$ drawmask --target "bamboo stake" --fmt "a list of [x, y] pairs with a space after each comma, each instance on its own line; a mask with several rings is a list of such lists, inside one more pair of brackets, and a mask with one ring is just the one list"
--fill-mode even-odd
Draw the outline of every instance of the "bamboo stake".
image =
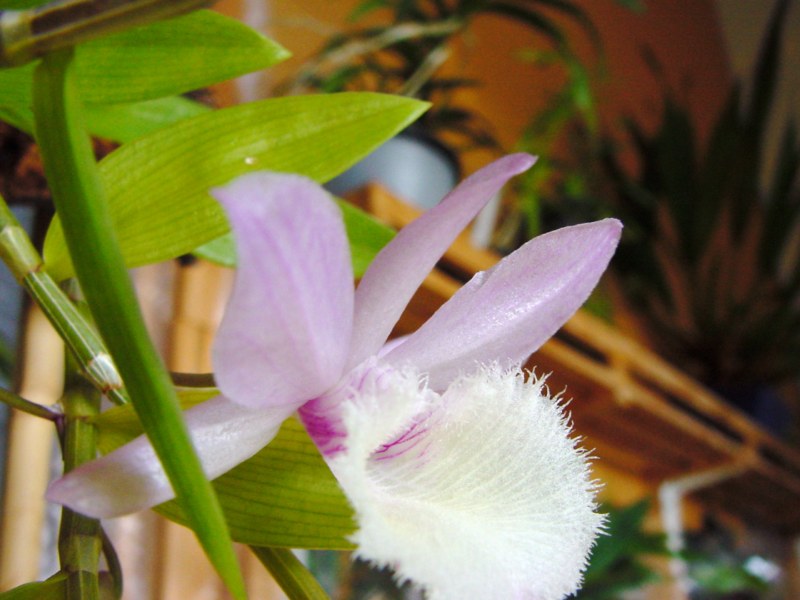
[[[48, 482], [54, 430], [51, 422], [28, 414], [15, 411], [12, 415], [9, 432], [8, 464], [3, 518], [0, 533], [0, 590], [5, 590], [39, 578], [42, 532], [45, 509], [44, 495]], [[59, 398], [63, 389], [64, 355], [63, 343], [40, 310], [34, 306], [28, 314], [22, 358], [22, 377], [19, 395], [45, 406], [54, 404]]]

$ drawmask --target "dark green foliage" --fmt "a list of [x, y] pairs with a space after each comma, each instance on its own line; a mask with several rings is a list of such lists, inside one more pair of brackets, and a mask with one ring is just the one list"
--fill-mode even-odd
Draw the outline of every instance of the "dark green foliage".
[[[763, 567], [767, 565], [777, 568], [775, 564], [745, 548], [747, 541], [746, 536], [739, 536], [712, 517], [705, 520], [701, 529], [687, 534], [686, 539], [687, 550], [681, 553], [689, 568], [689, 576], [693, 582], [691, 600], [755, 600], [762, 597], [771, 587], [770, 578], [763, 573], [769, 570]], [[753, 569], [752, 564], [755, 560], [762, 563], [762, 569]]]
[[749, 97], [744, 98], [739, 85], [733, 86], [705, 148], [700, 150], [690, 112], [667, 92], [659, 127], [651, 134], [632, 121], [626, 125], [640, 169], [634, 176], [621, 166], [619, 157], [609, 146], [604, 153], [604, 169], [613, 184], [612, 210], [626, 225], [625, 235], [613, 264], [635, 309], [642, 317], [659, 350], [709, 384], [726, 386], [779, 381], [796, 373], [800, 365], [800, 254], [795, 246], [800, 214], [800, 194], [796, 183], [800, 158], [800, 141], [793, 123], [785, 125], [781, 147], [769, 178], [763, 179], [765, 130], [776, 85], [783, 24], [789, 1], [777, 2], [754, 69]]
[[642, 557], [666, 555], [665, 536], [659, 533], [651, 533], [643, 530], [643, 523], [649, 507], [649, 500], [644, 500], [626, 507], [618, 508], [607, 505], [601, 506], [601, 512], [607, 513], [608, 517], [606, 533], [598, 538], [590, 556], [590, 562], [585, 574], [583, 587], [574, 598], [585, 600], [610, 600], [619, 598], [623, 592], [641, 587], [658, 579], [658, 575], [642, 562]]

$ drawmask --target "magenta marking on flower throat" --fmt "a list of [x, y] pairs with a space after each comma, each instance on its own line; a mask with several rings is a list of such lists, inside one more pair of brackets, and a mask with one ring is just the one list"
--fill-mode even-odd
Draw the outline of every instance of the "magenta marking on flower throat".
[[[414, 421], [411, 427], [394, 440], [381, 445], [372, 455], [370, 459], [380, 461], [400, 457], [416, 447], [421, 442], [425, 440], [425, 434], [429, 432], [430, 427], [421, 425], [427, 422], [427, 418]], [[421, 454], [420, 455], [424, 454], [424, 450]], [[393, 449], [395, 451], [390, 453]]]
[[[414, 382], [418, 380], [416, 374], [403, 373], [373, 358], [356, 368], [333, 389], [323, 396], [305, 404], [298, 412], [309, 434], [325, 457], [332, 458], [348, 449], [345, 441], [348, 436], [347, 428], [343, 420], [342, 406], [348, 403], [360, 404], [368, 398], [371, 402], [393, 403], [392, 390], [397, 378], [411, 377]], [[384, 460], [401, 456], [417, 446], [429, 429], [427, 422], [430, 417], [430, 410], [409, 419], [409, 425], [399, 434], [378, 446], [372, 454], [373, 460]], [[421, 389], [419, 393], [424, 395], [425, 391]]]
[[298, 413], [307, 432], [323, 455], [329, 458], [343, 452], [346, 448], [343, 442], [346, 438], [346, 431], [340, 419], [331, 417], [332, 411], [328, 410], [324, 411], [318, 410], [320, 404], [325, 401], [323, 397], [312, 401], [300, 408]]

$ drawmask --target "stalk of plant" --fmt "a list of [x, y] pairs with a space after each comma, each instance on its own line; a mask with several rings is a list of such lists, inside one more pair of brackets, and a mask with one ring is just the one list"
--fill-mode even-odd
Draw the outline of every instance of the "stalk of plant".
[[[58, 550], [62, 573], [66, 573], [66, 600], [100, 600], [100, 586], [98, 566], [102, 545], [102, 540], [99, 520], [88, 517], [66, 508], [62, 513], [59, 535]], [[77, 378], [73, 377], [68, 380], [66, 392], [61, 401], [65, 411], [59, 432], [64, 460], [64, 470], [67, 474], [79, 466], [94, 459], [96, 451], [96, 428], [88, 421], [99, 413], [101, 395]]]
[[72, 352], [81, 371], [96, 388], [117, 404], [127, 403], [127, 395], [122, 386], [122, 381], [115, 365], [98, 334], [43, 267], [43, 262], [24, 230], [0, 196], [0, 257], [6, 264], [18, 283], [24, 287], [43, 312]]
[[162, 460], [170, 481], [190, 517], [192, 526], [210, 559], [235, 597], [245, 598], [244, 586], [221, 509], [194, 451], [169, 377], [148, 336], [113, 228], [89, 139], [82, 121], [82, 110], [71, 72], [72, 50], [66, 50], [46, 55], [37, 69], [34, 80], [34, 113], [36, 121], [36, 137], [39, 144], [48, 181], [77, 275], [97, 326], [119, 369], [141, 421]]

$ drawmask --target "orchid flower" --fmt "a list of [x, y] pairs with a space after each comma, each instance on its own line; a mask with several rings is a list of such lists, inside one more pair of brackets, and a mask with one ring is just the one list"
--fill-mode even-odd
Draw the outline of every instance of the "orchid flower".
[[[399, 342], [383, 345], [413, 294], [457, 235], [510, 177], [532, 166], [534, 158], [521, 154], [504, 157], [468, 178], [435, 207], [405, 228], [379, 253], [354, 292], [348, 242], [338, 208], [321, 186], [299, 176], [270, 173], [248, 174], [212, 192], [224, 206], [237, 240], [238, 268], [235, 284], [212, 351], [219, 396], [186, 411], [186, 420], [209, 478], [218, 476], [266, 446], [286, 418], [296, 411], [356, 512], [356, 555], [423, 585], [431, 599], [492, 598], [558, 599], [576, 590], [603, 516], [597, 514], [587, 456], [573, 440], [562, 402], [551, 398], [542, 379], [524, 374], [519, 366], [577, 310], [597, 283], [616, 247], [622, 226], [614, 219], [566, 228], [536, 238], [466, 284], [417, 331]], [[52, 483], [47, 498], [94, 517], [112, 517], [158, 504], [174, 496], [150, 444], [142, 437]]]

